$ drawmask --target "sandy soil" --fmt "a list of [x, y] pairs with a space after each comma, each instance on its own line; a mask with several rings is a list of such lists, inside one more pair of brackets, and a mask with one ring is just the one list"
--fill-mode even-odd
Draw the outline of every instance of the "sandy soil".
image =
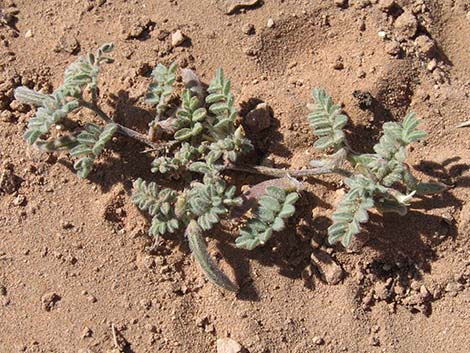
[[[39, 0], [0, 1], [3, 11], [0, 38], [0, 352], [116, 352], [112, 324], [123, 352], [215, 352], [217, 338], [231, 337], [252, 353], [310, 352], [468, 352], [470, 345], [470, 203], [470, 141], [467, 130], [454, 130], [455, 125], [470, 118], [470, 2], [466, 0], [327, 1], [273, 0], [227, 15], [222, 0]], [[207, 282], [195, 263], [182, 236], [166, 237], [157, 253], [146, 253], [148, 221], [129, 200], [132, 181], [140, 176], [150, 180], [159, 178], [149, 172], [151, 157], [140, 153], [144, 146], [118, 137], [106, 152], [100, 168], [87, 180], [77, 179], [66, 156], [46, 156], [27, 146], [21, 135], [33, 112], [13, 100], [13, 88], [21, 84], [48, 90], [60, 83], [64, 68], [82, 54], [107, 41], [116, 43], [115, 64], [106, 67], [101, 78], [102, 106], [119, 122], [143, 132], [153, 115], [143, 101], [151, 69], [158, 62], [167, 64], [174, 60], [197, 71], [206, 83], [220, 65], [231, 79], [242, 113], [258, 101], [266, 101], [274, 111], [271, 127], [254, 137], [261, 158], [270, 158], [276, 166], [303, 167], [316, 155], [306, 117], [312, 87], [325, 87], [353, 121], [347, 126], [354, 148], [365, 152], [378, 140], [382, 122], [400, 120], [410, 109], [417, 113], [430, 137], [410, 150], [410, 163], [423, 180], [440, 180], [451, 186], [446, 194], [417, 201], [406, 217], [376, 215], [350, 249], [318, 247], [325, 237], [330, 215], [339, 197], [340, 179], [333, 177], [311, 180], [289, 229], [262, 248], [249, 252], [233, 248], [234, 234], [221, 231], [210, 243], [211, 254], [219, 259], [219, 265], [242, 285], [239, 295], [222, 292]], [[345, 273], [339, 284], [324, 283], [311, 263], [312, 250], [332, 261], [326, 271]], [[353, 94], [356, 90], [368, 91], [374, 98], [372, 107], [362, 110]], [[170, 35], [179, 29], [188, 37], [183, 46], [172, 46]], [[259, 176], [233, 175], [240, 185], [260, 181]], [[87, 122], [93, 117], [83, 112], [76, 118]]]

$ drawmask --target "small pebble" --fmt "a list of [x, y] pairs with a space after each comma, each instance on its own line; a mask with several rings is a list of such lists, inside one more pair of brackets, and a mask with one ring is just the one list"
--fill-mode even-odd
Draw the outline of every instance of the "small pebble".
[[91, 337], [93, 332], [92, 331], [90, 328], [86, 327], [85, 327], [82, 332], [81, 337], [84, 338]]
[[253, 24], [248, 23], [242, 26], [242, 32], [247, 35], [251, 35], [255, 33], [255, 28]]
[[333, 65], [333, 69], [338, 70], [342, 70], [344, 69], [344, 65], [342, 57], [338, 57]]
[[369, 344], [372, 346], [378, 346], [380, 345], [380, 341], [379, 341], [378, 337], [374, 336], [370, 336], [372, 337], [369, 337]]
[[97, 298], [96, 297], [92, 295], [88, 295], [87, 298], [88, 301], [92, 303], [93, 303], [97, 302]]
[[335, 5], [340, 8], [346, 8], [348, 4], [348, 1], [346, 0], [334, 0]]
[[183, 34], [181, 30], [178, 30], [172, 34], [172, 46], [174, 47], [182, 45], [186, 39], [185, 35]]
[[320, 336], [317, 336], [313, 338], [313, 343], [316, 345], [323, 345], [325, 343], [324, 338]]
[[274, 20], [271, 18], [269, 18], [267, 22], [267, 27], [269, 28], [273, 28], [275, 25]]
[[242, 346], [236, 341], [230, 338], [218, 338], [216, 344], [217, 353], [242, 353], [244, 350]]
[[431, 59], [427, 65], [427, 70], [430, 72], [434, 71], [434, 68], [435, 70], [437, 66], [437, 62], [436, 59], [432, 59], [432, 61]]
[[156, 333], [157, 331], [157, 327], [155, 325], [148, 323], [145, 326], [146, 331], [153, 333]]

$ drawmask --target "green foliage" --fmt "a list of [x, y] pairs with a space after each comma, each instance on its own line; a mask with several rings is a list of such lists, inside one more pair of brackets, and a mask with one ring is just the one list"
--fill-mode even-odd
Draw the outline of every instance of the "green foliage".
[[182, 141], [197, 137], [199, 135], [203, 132], [203, 127], [202, 123], [208, 114], [204, 107], [199, 107], [200, 103], [198, 97], [191, 94], [191, 90], [187, 89], [183, 92], [182, 101], [182, 106], [178, 111], [176, 124], [178, 130], [174, 133], [174, 138], [179, 141]]
[[[28, 123], [26, 132], [24, 134], [24, 138], [32, 145], [42, 136], [48, 133], [51, 127], [61, 121], [67, 114], [81, 106], [77, 100], [68, 100], [61, 89], [55, 91], [50, 95], [44, 96], [36, 113], [36, 114]], [[15, 97], [21, 101], [22, 95], [25, 91], [25, 88]], [[38, 101], [35, 103], [39, 103], [39, 99]]]
[[227, 187], [225, 181], [219, 178], [212, 178], [208, 176], [204, 176], [203, 183], [197, 182], [193, 182], [188, 193], [187, 202], [188, 210], [197, 218], [197, 222], [204, 231], [210, 230], [214, 225], [220, 222], [220, 215], [225, 215], [228, 211], [227, 207], [242, 205], [242, 199], [235, 196], [236, 192], [236, 187], [234, 186]]
[[149, 232], [152, 236], [162, 235], [166, 233], [173, 233], [180, 228], [181, 224], [176, 215], [177, 209], [175, 208], [177, 201], [178, 193], [174, 190], [166, 188], [160, 188], [155, 182], [146, 182], [140, 178], [134, 182], [133, 189], [133, 193], [131, 199], [133, 203], [137, 205], [140, 210], [148, 212], [151, 217], [152, 215], [152, 223]]
[[70, 155], [73, 157], [81, 157], [75, 162], [74, 167], [77, 173], [80, 178], [86, 178], [91, 171], [94, 161], [102, 152], [106, 144], [112, 137], [117, 130], [117, 124], [111, 123], [102, 128], [94, 124], [88, 124], [85, 128], [77, 137], [78, 144], [70, 150]]
[[181, 99], [181, 104], [172, 123], [174, 127], [173, 138], [177, 141], [184, 142], [169, 156], [159, 156], [152, 162], [152, 171], [162, 173], [176, 172], [180, 173], [185, 169], [205, 174], [214, 174], [223, 164], [236, 162], [239, 156], [252, 150], [253, 146], [245, 136], [245, 132], [241, 126], [235, 127], [235, 121], [238, 113], [234, 105], [234, 96], [230, 91], [230, 81], [225, 78], [222, 69], [218, 69], [215, 77], [208, 88], [208, 94], [204, 103], [199, 96], [197, 90], [186, 88], [183, 92]]
[[220, 222], [221, 216], [226, 215], [229, 207], [241, 205], [242, 199], [236, 196], [236, 186], [227, 186], [223, 179], [205, 175], [202, 182], [194, 181], [190, 187], [179, 192], [166, 188], [161, 188], [154, 182], [146, 182], [139, 178], [134, 184], [132, 200], [141, 210], [149, 213], [152, 218], [152, 223], [149, 233], [154, 236], [175, 232], [178, 228], [186, 227], [185, 233], [188, 239], [191, 250], [209, 280], [227, 290], [237, 291], [238, 287], [225, 276], [211, 259], [207, 251], [205, 243], [202, 237], [204, 231], [208, 231]]
[[208, 147], [209, 151], [206, 157], [207, 163], [211, 165], [221, 159], [226, 163], [230, 162], [235, 163], [238, 157], [243, 154], [247, 153], [253, 149], [251, 142], [245, 138], [245, 134], [243, 128], [239, 126], [234, 133], [222, 139], [212, 143]]
[[107, 43], [98, 48], [95, 54], [89, 53], [84, 57], [80, 57], [65, 70], [64, 77], [64, 81], [61, 89], [64, 93], [64, 95], [72, 97], [81, 98], [84, 90], [86, 88], [90, 89], [94, 99], [96, 99], [98, 74], [102, 63], [112, 63], [114, 60], [105, 55], [113, 51], [114, 45], [110, 43]]
[[[319, 149], [334, 148], [335, 152], [328, 159], [319, 161], [312, 161], [312, 165], [318, 167], [325, 167], [334, 169], [344, 161], [349, 160], [354, 168], [354, 173], [344, 181], [349, 190], [333, 215], [333, 223], [328, 230], [330, 244], [341, 241], [344, 246], [348, 246], [352, 237], [361, 231], [361, 224], [368, 221], [368, 210], [375, 207], [382, 212], [393, 212], [403, 215], [407, 213], [407, 208], [412, 198], [416, 193], [421, 195], [441, 192], [446, 189], [445, 185], [438, 183], [419, 183], [411, 173], [409, 166], [405, 163], [407, 145], [420, 140], [427, 136], [425, 132], [417, 128], [419, 122], [414, 113], [407, 114], [402, 123], [394, 122], [386, 122], [383, 126], [383, 135], [373, 149], [375, 153], [371, 154], [356, 154], [349, 148], [342, 128], [347, 124], [347, 116], [340, 114], [340, 107], [334, 104], [331, 98], [324, 90], [314, 89], [313, 96], [315, 101], [308, 119], [315, 134], [320, 137], [314, 145]], [[403, 188], [407, 190], [406, 194], [399, 192]]]
[[340, 106], [333, 103], [332, 98], [322, 89], [314, 88], [312, 94], [315, 103], [310, 107], [312, 111], [308, 116], [309, 123], [315, 135], [319, 137], [319, 138], [314, 145], [317, 149], [323, 150], [332, 147], [337, 150], [343, 146], [345, 139], [345, 135], [342, 129], [347, 124], [348, 119], [345, 115], [340, 114], [341, 110]]
[[295, 213], [295, 204], [299, 197], [298, 192], [292, 192], [287, 194], [285, 190], [275, 186], [269, 186], [266, 190], [266, 194], [262, 195], [259, 200], [259, 206], [256, 211], [254, 217], [248, 221], [247, 225], [240, 230], [240, 235], [236, 240], [236, 246], [245, 249], [251, 250], [260, 245], [264, 245], [271, 237], [274, 232], [279, 232], [285, 228], [285, 221]]
[[232, 133], [234, 128], [234, 122], [237, 116], [237, 111], [234, 106], [235, 98], [231, 91], [231, 82], [224, 77], [223, 69], [219, 68], [216, 73], [216, 76], [209, 85], [208, 90], [209, 95], [206, 98], [206, 102], [209, 106], [209, 110], [215, 117], [214, 121], [210, 130], [211, 135], [218, 139], [225, 137]]
[[[20, 87], [15, 90], [16, 99], [37, 108], [36, 114], [28, 123], [24, 136], [29, 143], [46, 152], [69, 151], [71, 157], [76, 159], [74, 166], [80, 179], [88, 176], [95, 161], [116, 132], [148, 145], [158, 153], [151, 165], [152, 172], [164, 174], [169, 173], [181, 182], [177, 190], [161, 187], [155, 182], [147, 182], [139, 178], [133, 184], [132, 203], [151, 216], [150, 235], [155, 237], [184, 230], [192, 253], [210, 281], [230, 291], [238, 291], [238, 287], [221, 271], [210, 257], [204, 239], [227, 216], [242, 215], [255, 204], [252, 218], [247, 220], [235, 242], [237, 247], [251, 250], [266, 243], [274, 233], [285, 229], [288, 219], [294, 215], [302, 183], [292, 178], [330, 173], [338, 173], [346, 177], [347, 193], [332, 216], [333, 223], [328, 230], [330, 243], [341, 242], [345, 247], [369, 219], [368, 210], [375, 208], [382, 212], [395, 212], [404, 216], [413, 197], [441, 192], [447, 188], [441, 183], [421, 183], [411, 174], [411, 169], [406, 163], [406, 149], [408, 145], [425, 137], [425, 133], [417, 128], [419, 123], [414, 114], [407, 114], [402, 123], [388, 122], [383, 125], [384, 134], [373, 148], [373, 153], [357, 154], [349, 147], [343, 129], [347, 123], [347, 118], [323, 89], [314, 89], [312, 95], [314, 100], [308, 119], [314, 133], [318, 138], [314, 145], [318, 149], [332, 152], [324, 159], [310, 163], [314, 170], [285, 171], [260, 166], [256, 167], [236, 166], [239, 157], [254, 148], [237, 120], [238, 116], [230, 81], [225, 77], [222, 69], [218, 69], [207, 90], [193, 71], [186, 68], [182, 72], [182, 80], [185, 86], [179, 98], [174, 93], [178, 67], [174, 62], [168, 68], [160, 64], [152, 72], [152, 80], [145, 100], [156, 107], [157, 116], [150, 124], [149, 137], [114, 122], [98, 105], [98, 77], [102, 64], [113, 62], [107, 55], [113, 50], [113, 44], [105, 44], [92, 53], [79, 58], [65, 70], [64, 83], [50, 94], [36, 92], [26, 87]], [[255, 185], [241, 197], [237, 192], [237, 188], [229, 183], [222, 173], [225, 169], [263, 173], [280, 177]], [[91, 124], [69, 132], [66, 128], [51, 132], [51, 128], [80, 108], [88, 108], [104, 121], [104, 125]], [[162, 151], [154, 140], [166, 136], [172, 138]], [[351, 162], [350, 170], [342, 169], [346, 161]]]
[[35, 145], [40, 151], [45, 152], [54, 152], [62, 150], [70, 150], [78, 144], [76, 136], [71, 135], [67, 135], [54, 138], [50, 138], [47, 140], [40, 140], [36, 141]]
[[45, 100], [50, 97], [46, 94], [41, 93], [30, 89], [29, 88], [24, 86], [19, 86], [21, 87], [16, 88], [14, 92], [15, 99], [23, 103], [23, 104], [27, 104], [36, 107], [42, 107], [43, 105], [44, 100]]
[[202, 229], [196, 221], [192, 220], [186, 229], [185, 233], [188, 239], [190, 248], [196, 260], [200, 265], [209, 280], [220, 287], [233, 292], [238, 292], [239, 287], [230, 280], [217, 266], [210, 257], [206, 245], [202, 236]]
[[198, 159], [204, 152], [208, 147], [205, 145], [201, 145], [197, 148], [192, 146], [189, 142], [183, 142], [178, 150], [170, 157], [166, 156], [156, 157], [153, 161], [151, 165], [152, 166], [151, 171], [155, 173], [161, 173], [163, 174], [171, 172], [177, 172], [185, 168], [192, 162]]
[[[384, 134], [379, 141], [374, 147], [375, 154], [369, 155], [363, 155], [362, 158], [366, 163], [364, 165], [367, 171], [372, 173], [383, 185], [390, 186], [397, 182], [404, 180], [406, 172], [408, 174], [408, 169], [405, 163], [406, 157], [406, 147], [411, 143], [420, 140], [426, 136], [425, 132], [416, 128], [419, 122], [414, 113], [410, 113], [405, 118], [402, 124], [394, 122], [388, 122], [383, 125]], [[361, 164], [361, 156], [357, 159]]]
[[158, 117], [165, 112], [168, 108], [168, 103], [169, 99], [173, 93], [174, 89], [174, 84], [176, 77], [177, 64], [174, 61], [168, 68], [161, 64], [157, 65], [152, 72], [152, 76], [153, 80], [149, 87], [149, 91], [146, 96], [146, 101], [150, 104], [155, 105], [157, 110], [157, 115]]
[[353, 178], [346, 178], [345, 183], [350, 189], [333, 214], [332, 218], [334, 222], [328, 229], [329, 239], [330, 244], [340, 240], [344, 246], [348, 246], [353, 235], [355, 235], [360, 232], [360, 224], [368, 221], [368, 210], [374, 207], [373, 195], [375, 190], [375, 185], [368, 179], [362, 175], [358, 175]]
[[113, 50], [113, 44], [103, 44], [94, 54], [90, 53], [84, 57], [80, 57], [65, 70], [63, 84], [55, 90], [52, 94], [48, 95], [34, 91], [26, 87], [19, 87], [15, 89], [15, 98], [21, 102], [37, 107], [36, 114], [28, 123], [24, 136], [28, 143], [37, 146], [41, 151], [48, 152], [63, 150], [69, 150], [72, 157], [80, 157], [74, 166], [80, 178], [85, 178], [91, 170], [95, 159], [102, 151], [105, 145], [117, 130], [117, 125], [109, 124], [103, 129], [94, 124], [87, 125], [81, 133], [76, 136], [72, 134], [55, 137], [50, 137], [45, 140], [41, 139], [50, 133], [51, 127], [57, 124], [70, 113], [87, 105], [82, 96], [86, 88], [90, 91], [92, 98], [92, 106], [97, 109], [95, 104], [97, 99], [97, 81], [100, 68], [102, 63], [111, 63], [112, 59], [105, 55]]

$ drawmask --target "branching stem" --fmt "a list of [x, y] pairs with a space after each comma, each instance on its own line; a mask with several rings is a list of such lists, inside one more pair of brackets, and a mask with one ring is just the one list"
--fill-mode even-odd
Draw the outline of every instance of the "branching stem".
[[150, 147], [155, 151], [161, 150], [168, 147], [172, 145], [171, 143], [160, 144], [151, 141], [144, 135], [132, 129], [126, 127], [120, 124], [115, 122], [100, 108], [95, 104], [84, 100], [80, 100], [80, 105], [94, 112], [96, 115], [107, 123], [113, 122], [117, 125], [118, 131], [121, 135], [129, 137], [142, 143]]
[[270, 176], [278, 178], [289, 177], [299, 178], [302, 177], [309, 177], [319, 175], [328, 174], [332, 174], [334, 173], [345, 176], [349, 176], [352, 174], [348, 171], [343, 169], [337, 168], [333, 168], [323, 167], [307, 169], [300, 170], [284, 169], [273, 168], [261, 166], [253, 166], [239, 165], [229, 164], [225, 169], [244, 172], [248, 173], [255, 174]]
[[[352, 174], [345, 169], [324, 167], [299, 170], [282, 169], [259, 166], [251, 166], [230, 164], [224, 167], [225, 170], [229, 170], [261, 175], [269, 176], [277, 178], [281, 178], [290, 176], [295, 178], [317, 176], [315, 175], [331, 174], [335, 173], [345, 176], [349, 176]], [[175, 142], [172, 142], [161, 144], [150, 141], [146, 136], [134, 130], [117, 123], [115, 123], [118, 127], [118, 132], [122, 135], [133, 139], [151, 147], [150, 151], [156, 151], [173, 146]], [[108, 123], [113, 122], [113, 120], [100, 108], [95, 104], [91, 102], [80, 100], [80, 105], [92, 111], [103, 120]]]

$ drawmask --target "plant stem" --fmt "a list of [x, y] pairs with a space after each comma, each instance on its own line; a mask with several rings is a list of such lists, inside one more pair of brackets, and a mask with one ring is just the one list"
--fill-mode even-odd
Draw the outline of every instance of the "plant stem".
[[223, 168], [227, 170], [239, 171], [248, 173], [255, 174], [270, 176], [278, 178], [289, 177], [299, 178], [300, 177], [308, 177], [325, 174], [330, 174], [334, 173], [339, 174], [345, 176], [349, 176], [352, 174], [348, 171], [343, 169], [337, 168], [331, 168], [323, 167], [307, 169], [300, 170], [284, 169], [273, 168], [261, 166], [257, 166], [237, 165], [231, 164]]
[[174, 144], [171, 143], [160, 144], [151, 141], [144, 135], [132, 129], [126, 127], [120, 124], [113, 121], [104, 111], [99, 108], [96, 104], [82, 100], [80, 100], [80, 105], [92, 111], [99, 117], [107, 123], [113, 123], [117, 125], [118, 131], [121, 135], [129, 137], [142, 143], [150, 147], [155, 151], [163, 149]]
[[[299, 170], [283, 169], [273, 168], [261, 166], [252, 166], [230, 164], [224, 167], [225, 170], [229, 170], [261, 175], [269, 176], [277, 178], [281, 178], [290, 176], [295, 178], [316, 176], [317, 175], [336, 173], [345, 176], [350, 176], [350, 172], [344, 169], [323, 167]], [[146, 152], [163, 150], [162, 149], [173, 146], [176, 143], [173, 141], [162, 144], [150, 141], [146, 136], [132, 129], [126, 127], [113, 121], [109, 116], [94, 103], [81, 100], [80, 105], [94, 112], [103, 120], [108, 123], [112, 122], [116, 124], [118, 128], [118, 132], [123, 135], [138, 141], [152, 148]]]

